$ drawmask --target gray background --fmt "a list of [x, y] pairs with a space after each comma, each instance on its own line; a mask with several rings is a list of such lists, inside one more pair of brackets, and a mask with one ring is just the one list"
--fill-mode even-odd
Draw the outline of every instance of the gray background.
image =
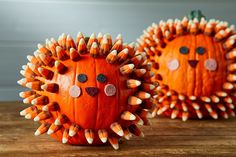
[[22, 77], [19, 73], [21, 66], [26, 63], [26, 55], [32, 54], [37, 45], [37, 43], [44, 42], [46, 38], [51, 37], [57, 38], [63, 32], [68, 33], [75, 37], [78, 31], [84, 32], [84, 34], [89, 35], [93, 32], [110, 32], [114, 38], [118, 33], [122, 33], [126, 42], [130, 42], [136, 40], [137, 37], [142, 34], [142, 30], [144, 29], [153, 22], [157, 22], [162, 19], [175, 18], [181, 18], [192, 9], [201, 9], [206, 16], [210, 18], [215, 18], [229, 21], [232, 25], [236, 20], [236, 0], [199, 0], [195, 1], [187, 0], [132, 0], [103, 0], [99, 1], [91, 0], [7, 0], [0, 0], [0, 101], [13, 100], [19, 100], [18, 93], [22, 88], [15, 83]]

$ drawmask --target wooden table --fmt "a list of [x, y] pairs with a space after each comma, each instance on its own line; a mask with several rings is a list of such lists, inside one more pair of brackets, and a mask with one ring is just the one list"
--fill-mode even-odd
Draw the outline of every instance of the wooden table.
[[66, 156], [72, 157], [77, 156], [150, 156], [195, 156], [236, 156], [236, 117], [228, 120], [203, 120], [199, 121], [195, 120], [190, 120], [186, 122], [183, 122], [179, 120], [172, 120], [162, 117], [156, 118], [152, 120], [152, 126], [142, 128], [146, 136], [143, 138], [133, 138], [129, 141], [124, 141], [120, 146], [120, 150], [116, 151], [110, 146], [75, 146], [65, 145], [51, 138], [47, 135], [42, 135], [39, 137], [34, 137], [34, 131], [39, 125], [31, 120], [27, 120], [19, 116], [19, 112], [27, 106], [18, 102], [2, 102], [0, 105], [0, 157], [21, 157], [28, 156], [32, 157], [37, 156], [37, 157]]

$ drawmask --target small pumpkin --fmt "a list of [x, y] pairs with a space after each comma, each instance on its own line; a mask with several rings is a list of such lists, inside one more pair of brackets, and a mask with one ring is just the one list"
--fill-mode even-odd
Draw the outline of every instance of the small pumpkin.
[[159, 85], [156, 89], [156, 95], [155, 95], [157, 107], [153, 114], [163, 114], [169, 116], [173, 119], [180, 118], [184, 121], [190, 118], [199, 118], [199, 119], [211, 117], [217, 119], [220, 117], [228, 118], [230, 116], [235, 116], [235, 85], [236, 77], [235, 73], [236, 69], [236, 37], [234, 29], [234, 25], [228, 26], [228, 22], [211, 19], [207, 21], [199, 10], [197, 11], [192, 11], [187, 18], [185, 16], [182, 20], [176, 19], [174, 20], [170, 19], [165, 22], [161, 20], [159, 24], [154, 23], [144, 31], [144, 33], [138, 40], [138, 51], [145, 51], [149, 60], [153, 63], [153, 70], [155, 75], [151, 80], [158, 83]]
[[21, 85], [27, 87], [32, 90], [20, 92], [19, 96], [25, 99], [22, 102], [33, 105], [20, 112], [20, 115], [25, 116], [26, 119], [33, 119], [42, 123], [40, 127], [36, 130], [35, 135], [46, 133], [59, 140], [63, 143], [82, 145], [92, 144], [93, 145], [99, 145], [109, 141], [114, 148], [118, 150], [118, 140], [122, 137], [129, 139], [132, 134], [139, 136], [143, 136], [143, 134], [136, 124], [147, 125], [151, 116], [149, 110], [152, 106], [151, 99], [154, 87], [150, 82], [144, 80], [150, 76], [150, 66], [144, 53], [135, 53], [134, 43], [129, 44], [124, 44], [120, 34], [113, 43], [110, 35], [106, 33], [103, 37], [100, 33], [96, 39], [95, 33], [88, 37], [84, 37], [82, 33], [78, 33], [75, 41], [68, 35], [62, 34], [57, 41], [55, 39], [47, 40], [45, 45], [38, 44], [38, 49], [34, 52], [34, 56], [27, 56], [29, 62], [22, 66], [21, 74], [25, 77], [17, 82]]

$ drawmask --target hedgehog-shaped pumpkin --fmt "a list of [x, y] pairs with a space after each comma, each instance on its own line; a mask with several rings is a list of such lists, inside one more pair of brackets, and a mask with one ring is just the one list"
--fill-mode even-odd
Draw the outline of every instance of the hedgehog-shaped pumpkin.
[[145, 51], [147, 55], [148, 60], [152, 62], [155, 76], [150, 79], [160, 85], [156, 88], [157, 95], [155, 95], [157, 107], [152, 113], [158, 115], [163, 114], [169, 116], [173, 119], [181, 117], [184, 122], [189, 118], [200, 118], [198, 119], [213, 117], [211, 118], [217, 119], [220, 117], [228, 118], [230, 116], [235, 116], [235, 92], [236, 84], [235, 86], [236, 77], [235, 73], [236, 69], [236, 37], [233, 25], [229, 26], [227, 22], [213, 19], [207, 21], [200, 11], [192, 11], [189, 15], [181, 20], [177, 19], [174, 20], [170, 19], [166, 22], [160, 21], [159, 25], [154, 23], [144, 31], [144, 33], [138, 40], [138, 51]]
[[110, 35], [106, 33], [103, 37], [99, 32], [98, 38], [93, 34], [89, 37], [84, 37], [82, 33], [78, 33], [75, 41], [68, 35], [62, 34], [57, 41], [55, 39], [47, 40], [45, 45], [38, 44], [38, 49], [34, 52], [34, 56], [27, 56], [29, 63], [22, 66], [23, 68], [20, 73], [25, 77], [17, 82], [21, 85], [27, 87], [32, 90], [20, 92], [19, 96], [25, 99], [22, 102], [33, 105], [20, 112], [20, 115], [25, 116], [26, 119], [33, 119], [42, 123], [35, 133], [36, 136], [41, 134], [46, 133], [65, 143], [77, 145], [84, 145], [88, 144], [99, 145], [109, 141], [114, 149], [119, 149], [118, 140], [122, 137], [129, 139], [132, 134], [139, 136], [143, 136], [143, 134], [136, 124], [145, 125], [149, 123], [148, 118], [152, 117], [149, 111], [152, 107], [152, 91], [155, 87], [152, 83], [144, 81], [151, 76], [150, 66], [144, 53], [135, 53], [134, 43], [129, 44], [123, 44], [121, 35], [118, 35], [113, 43]]

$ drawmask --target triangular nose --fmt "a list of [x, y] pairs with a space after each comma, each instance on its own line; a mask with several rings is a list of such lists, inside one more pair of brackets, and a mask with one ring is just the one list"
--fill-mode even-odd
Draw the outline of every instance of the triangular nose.
[[98, 92], [98, 88], [94, 87], [86, 87], [85, 89], [88, 94], [93, 97], [93, 96], [97, 95], [99, 91]]
[[188, 60], [189, 65], [193, 68], [195, 68], [197, 65], [198, 61], [196, 60]]

